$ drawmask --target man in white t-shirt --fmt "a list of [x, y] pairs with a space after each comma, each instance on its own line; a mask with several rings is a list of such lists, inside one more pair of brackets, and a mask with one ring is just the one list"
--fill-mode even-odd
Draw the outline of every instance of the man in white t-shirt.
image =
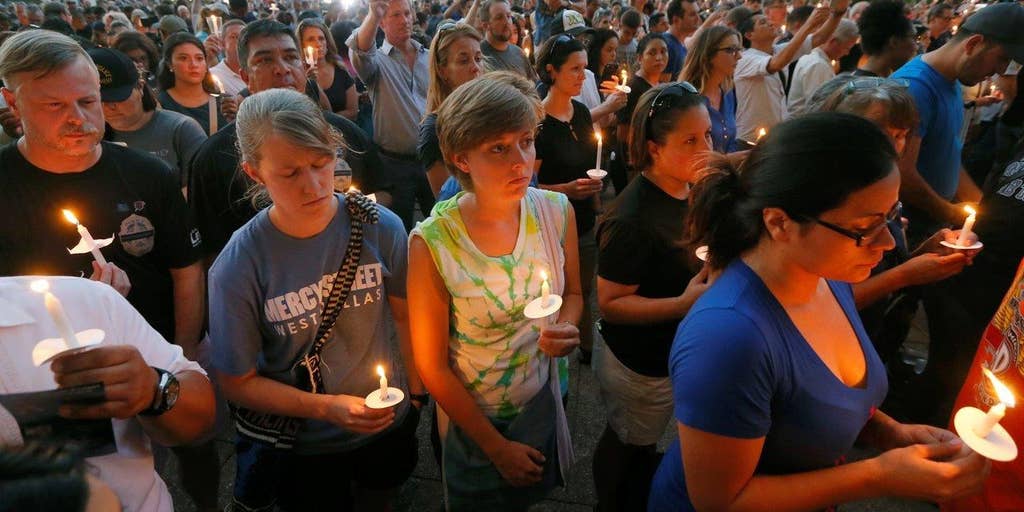
[[809, 99], [820, 86], [835, 77], [835, 64], [838, 60], [847, 55], [858, 40], [859, 32], [856, 23], [849, 19], [843, 19], [832, 36], [826, 43], [813, 49], [809, 54], [805, 55], [798, 60], [792, 77], [788, 100], [788, 109], [790, 114], [797, 114], [801, 112]]
[[756, 141], [760, 129], [768, 130], [788, 116], [784, 83], [786, 67], [795, 59], [810, 52], [813, 47], [821, 45], [829, 39], [845, 13], [850, 0], [836, 0], [832, 6], [817, 8], [805, 24], [795, 32], [791, 41], [777, 46], [773, 43], [779, 36], [779, 28], [773, 24], [762, 14], [755, 14], [737, 21], [736, 28], [742, 35], [745, 49], [734, 72], [735, 85], [738, 102], [736, 120], [738, 138], [751, 142]]
[[[44, 303], [44, 296], [29, 288], [36, 277], [0, 277], [0, 401], [4, 395], [70, 388], [97, 383], [103, 383], [104, 401], [87, 405], [62, 405], [58, 412], [62, 417], [77, 420], [110, 419], [115, 452], [86, 459], [96, 476], [114, 489], [125, 511], [170, 512], [174, 509], [169, 492], [155, 470], [150, 441], [166, 445], [185, 444], [199, 439], [212, 429], [215, 417], [215, 402], [212, 387], [200, 365], [185, 358], [180, 347], [164, 340], [123, 297], [108, 285], [74, 277], [46, 277], [49, 291], [59, 300], [72, 330], [102, 329], [106, 336], [98, 347], [73, 354], [65, 354], [39, 366], [33, 364], [32, 350], [40, 340], [59, 337], [58, 328]], [[0, 446], [21, 444], [27, 440], [13, 413], [0, 406]]]
[[[243, 90], [247, 88], [246, 82], [239, 74], [241, 67], [237, 51], [239, 35], [246, 24], [240, 20], [234, 19], [226, 22], [222, 28], [220, 37], [215, 39], [223, 46], [224, 59], [210, 69], [210, 72], [219, 82], [225, 95], [236, 96]], [[205, 46], [210, 47], [213, 37], [209, 37]]]

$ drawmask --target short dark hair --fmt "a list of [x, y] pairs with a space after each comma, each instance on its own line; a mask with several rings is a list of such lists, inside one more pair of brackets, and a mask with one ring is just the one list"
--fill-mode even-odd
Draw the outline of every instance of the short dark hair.
[[[693, 187], [687, 225], [691, 245], [707, 244], [711, 263], [715, 268], [722, 268], [758, 244], [765, 231], [762, 211], [766, 208], [780, 208], [797, 222], [803, 223], [841, 205], [851, 194], [877, 182], [894, 172], [897, 156], [889, 137], [872, 122], [852, 114], [829, 112], [803, 115], [778, 124], [751, 151], [748, 157], [738, 166], [724, 156], [711, 156], [702, 178]], [[808, 145], [807, 140], [814, 140], [816, 144]]]
[[643, 20], [641, 13], [633, 8], [629, 8], [621, 13], [620, 20], [620, 24], [637, 30], [641, 25]]
[[585, 51], [585, 47], [580, 41], [565, 34], [560, 34], [549, 37], [542, 45], [537, 54], [537, 60], [535, 66], [538, 76], [543, 83], [550, 86], [554, 82], [545, 67], [550, 64], [556, 70], [560, 68], [568, 59], [569, 55], [576, 52]]
[[914, 29], [912, 23], [903, 14], [903, 2], [885, 0], [871, 3], [862, 13], [858, 21], [861, 40], [860, 45], [866, 55], [878, 55], [882, 53], [891, 39], [895, 37], [899, 38], [914, 37]]
[[58, 17], [69, 13], [68, 9], [64, 4], [57, 2], [48, 2], [43, 5], [43, 12], [46, 17], [56, 16]]
[[806, 22], [810, 17], [814, 10], [814, 7], [809, 5], [805, 5], [796, 8], [791, 12], [787, 14], [786, 19], [787, 24], [792, 25]]
[[666, 15], [670, 23], [673, 23], [675, 17], [682, 18], [684, 14], [682, 6], [682, 0], [670, 0], [666, 9]]
[[266, 19], [267, 20], [259, 20], [249, 24], [243, 29], [239, 37], [237, 50], [240, 63], [242, 69], [248, 70], [249, 45], [251, 40], [256, 38], [267, 37], [287, 36], [293, 40], [298, 48], [298, 42], [295, 34], [290, 27], [278, 21]]
[[89, 489], [82, 460], [77, 454], [61, 445], [42, 445], [35, 442], [21, 446], [7, 446], [0, 450], [0, 495], [4, 498], [0, 510], [84, 510], [88, 501]]
[[650, 16], [649, 21], [649, 26], [653, 26], [659, 23], [662, 18], [666, 18], [666, 14], [663, 12], [656, 12]]
[[144, 51], [150, 62], [150, 67], [147, 71], [151, 73], [155, 72], [159, 64], [160, 57], [158, 49], [152, 40], [147, 36], [138, 32], [125, 32], [118, 35], [113, 44], [113, 48], [123, 53], [140, 49]]
[[248, 9], [248, 0], [229, 0], [229, 8], [232, 10], [237, 10]]
[[936, 17], [940, 16], [944, 11], [954, 9], [951, 5], [944, 3], [938, 3], [930, 8], [928, 11], [926, 20], [929, 22]]

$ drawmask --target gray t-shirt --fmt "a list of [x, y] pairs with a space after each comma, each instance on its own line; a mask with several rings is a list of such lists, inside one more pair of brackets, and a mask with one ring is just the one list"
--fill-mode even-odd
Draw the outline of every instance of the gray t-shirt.
[[161, 109], [154, 111], [154, 115], [148, 123], [137, 130], [130, 132], [115, 131], [111, 141], [125, 143], [128, 147], [147, 152], [169, 164], [176, 177], [180, 178], [183, 185], [189, 183], [182, 174], [183, 170], [191, 160], [197, 150], [207, 137], [201, 126], [192, 118], [176, 112]]
[[482, 53], [486, 56], [494, 71], [505, 70], [516, 72], [521, 74], [524, 78], [536, 80], [537, 76], [535, 71], [522, 50], [517, 46], [509, 44], [506, 50], [502, 51], [495, 48], [485, 39], [480, 44]]
[[616, 61], [620, 66], [624, 66], [629, 70], [629, 74], [631, 74], [637, 70], [637, 63], [638, 59], [637, 52], [638, 43], [636, 37], [628, 44], [620, 44], [616, 50]]
[[[293, 365], [306, 354], [314, 341], [321, 314], [321, 289], [328, 288], [344, 258], [350, 231], [350, 220], [341, 195], [336, 195], [339, 201], [338, 212], [324, 231], [308, 239], [298, 239], [288, 236], [273, 226], [266, 208], [235, 232], [212, 266], [209, 279], [210, 325], [214, 368], [231, 375], [242, 375], [254, 370], [264, 377], [294, 386]], [[364, 225], [360, 263], [354, 284], [334, 327], [332, 340], [323, 347], [321, 371], [327, 393], [364, 397], [380, 386], [375, 367], [383, 365], [390, 385], [408, 392], [404, 370], [397, 350], [393, 317], [388, 302], [389, 296], [404, 298], [407, 261], [407, 236], [399, 217], [381, 206], [379, 223]], [[354, 433], [328, 423], [309, 420], [297, 436], [297, 453], [346, 452], [368, 442], [373, 436]], [[394, 426], [398, 426], [409, 408], [408, 398], [398, 406]]]

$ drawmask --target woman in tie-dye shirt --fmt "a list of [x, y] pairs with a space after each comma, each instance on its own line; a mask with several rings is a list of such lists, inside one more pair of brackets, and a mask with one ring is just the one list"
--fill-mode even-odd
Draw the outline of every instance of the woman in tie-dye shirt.
[[[515, 74], [500, 71], [461, 85], [443, 104], [438, 114], [437, 129], [446, 167], [460, 182], [465, 191], [436, 205], [431, 216], [414, 230], [410, 239], [409, 300], [415, 359], [427, 389], [436, 397], [446, 498], [449, 510], [475, 509], [520, 510], [543, 498], [561, 477], [572, 457], [561, 393], [567, 380], [566, 357], [579, 343], [578, 323], [582, 308], [573, 213], [565, 195], [528, 188], [534, 165], [534, 132], [543, 111], [531, 84]], [[530, 320], [524, 316], [525, 305], [541, 295], [542, 270], [548, 275], [551, 291], [565, 298], [560, 310], [546, 319]]]

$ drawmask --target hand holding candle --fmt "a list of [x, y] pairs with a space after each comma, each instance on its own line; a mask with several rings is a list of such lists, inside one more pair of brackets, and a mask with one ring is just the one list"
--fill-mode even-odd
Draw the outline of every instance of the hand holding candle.
[[954, 417], [954, 425], [958, 434], [971, 449], [983, 456], [990, 459], [1000, 461], [1007, 461], [1014, 460], [1017, 455], [1017, 447], [1014, 441], [1007, 431], [999, 424], [1006, 413], [1006, 408], [1015, 406], [1015, 399], [1013, 393], [987, 368], [982, 368], [983, 374], [990, 382], [998, 400], [986, 413], [974, 407], [965, 407], [958, 410]]

